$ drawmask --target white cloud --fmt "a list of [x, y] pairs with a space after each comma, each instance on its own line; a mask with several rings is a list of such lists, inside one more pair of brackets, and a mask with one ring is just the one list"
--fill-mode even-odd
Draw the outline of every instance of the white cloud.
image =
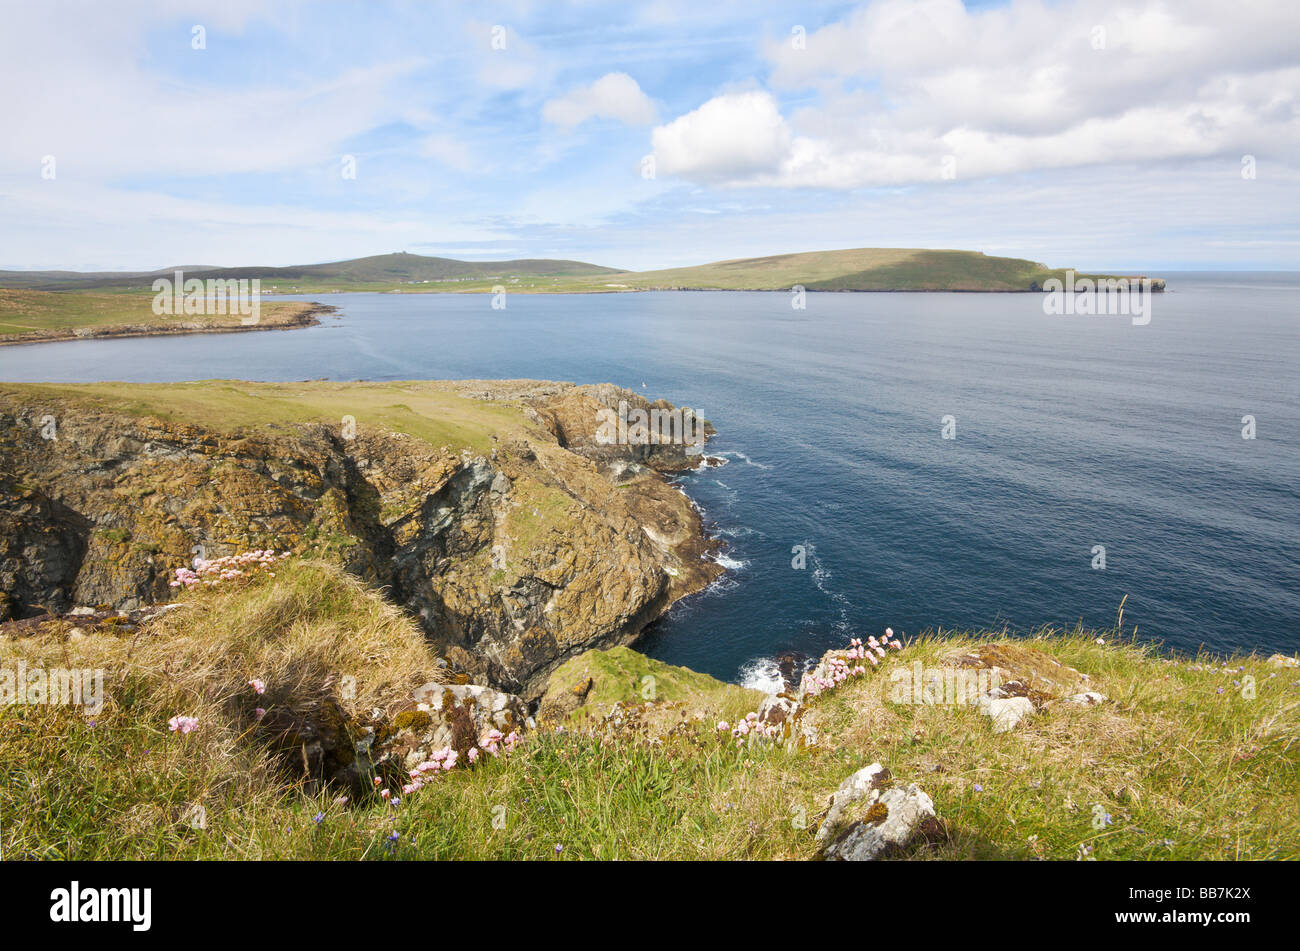
[[592, 118], [615, 119], [629, 125], [646, 125], [654, 122], [658, 114], [654, 104], [632, 77], [622, 72], [611, 72], [588, 85], [576, 87], [561, 97], [549, 100], [543, 106], [543, 117], [549, 122], [567, 128], [572, 128]]
[[[299, 78], [281, 85], [223, 82], [227, 77], [177, 80], [149, 69], [147, 31], [158, 27], [154, 4], [118, 9], [93, 4], [78, 9], [54, 5], [21, 5], [5, 12], [5, 28], [0, 31], [0, 82], [15, 92], [4, 100], [4, 135], [0, 137], [0, 174], [36, 179], [43, 155], [55, 156], [59, 178], [106, 182], [120, 176], [215, 175], [282, 171], [337, 158], [348, 138], [399, 116], [402, 105], [387, 93], [392, 83], [418, 70], [423, 60], [413, 57], [341, 69], [329, 78]], [[184, 56], [193, 58], [198, 77], [203, 56], [215, 56], [220, 25], [244, 23], [234, 9], [195, 21], [207, 24], [209, 50], [191, 51], [189, 26], [176, 27], [174, 42]]]
[[775, 99], [765, 91], [751, 91], [717, 96], [695, 110], [653, 130], [652, 143], [657, 172], [706, 181], [732, 181], [773, 173], [791, 153], [792, 143], [790, 129], [780, 113]]
[[1114, 162], [1179, 160], [1215, 155], [1269, 154], [1290, 159], [1300, 146], [1300, 50], [1291, 39], [1300, 31], [1300, 6], [1289, 1], [1246, 4], [1237, 16], [1201, 0], [1170, 6], [1108, 0], [1076, 0], [1062, 5], [1026, 0], [999, 9], [969, 10], [958, 0], [882, 0], [808, 35], [802, 48], [787, 36], [766, 45], [773, 88], [802, 92], [809, 104], [784, 117], [772, 95], [721, 96], [652, 133], [660, 171], [707, 183], [842, 188], [938, 181], [954, 166], [959, 177], [980, 177], [1028, 170]]

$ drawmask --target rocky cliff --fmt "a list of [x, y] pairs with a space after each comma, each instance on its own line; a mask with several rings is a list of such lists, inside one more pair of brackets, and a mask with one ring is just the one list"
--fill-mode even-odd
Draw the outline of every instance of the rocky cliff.
[[0, 619], [63, 611], [80, 604], [129, 608], [170, 598], [172, 572], [197, 556], [212, 558], [258, 547], [327, 555], [387, 593], [419, 619], [434, 648], [468, 678], [532, 697], [540, 694], [547, 674], [564, 660], [592, 647], [628, 643], [673, 601], [708, 584], [719, 572], [696, 510], [661, 474], [695, 465], [700, 457], [677, 444], [611, 445], [594, 439], [601, 409], [671, 407], [614, 387], [516, 381], [261, 384], [222, 382], [170, 385], [0, 385]]

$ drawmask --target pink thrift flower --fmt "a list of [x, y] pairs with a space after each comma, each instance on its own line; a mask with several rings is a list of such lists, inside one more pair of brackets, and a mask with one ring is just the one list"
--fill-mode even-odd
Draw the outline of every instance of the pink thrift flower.
[[196, 717], [182, 716], [178, 715], [171, 718], [168, 722], [169, 730], [173, 732], [179, 732], [182, 734], [187, 734], [197, 728], [199, 722]]

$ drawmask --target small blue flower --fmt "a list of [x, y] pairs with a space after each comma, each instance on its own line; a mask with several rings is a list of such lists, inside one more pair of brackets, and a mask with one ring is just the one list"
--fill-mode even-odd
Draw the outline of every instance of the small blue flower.
[[973, 787], [974, 791], [979, 792], [983, 792], [983, 785], [976, 783]]
[[313, 817], [313, 821], [318, 825], [324, 822], [325, 815], [323, 812], [319, 812]]

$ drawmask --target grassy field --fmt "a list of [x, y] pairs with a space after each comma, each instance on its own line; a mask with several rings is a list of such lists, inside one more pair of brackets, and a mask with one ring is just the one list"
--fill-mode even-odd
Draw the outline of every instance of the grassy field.
[[[602, 859], [804, 859], [814, 856], [813, 834], [828, 795], [849, 773], [876, 760], [900, 782], [917, 782], [932, 796], [948, 837], [915, 850], [912, 858], [1077, 859], [1300, 858], [1300, 671], [1273, 668], [1258, 657], [1173, 659], [1113, 632], [1051, 632], [1019, 642], [1083, 670], [1110, 700], [1097, 708], [1052, 705], [1007, 734], [993, 734], [986, 718], [967, 707], [896, 705], [887, 699], [888, 671], [899, 665], [936, 662], [956, 647], [1001, 640], [997, 634], [949, 634], [915, 639], [874, 673], [812, 699], [808, 715], [820, 733], [818, 745], [794, 751], [777, 744], [740, 745], [714, 727], [718, 718], [733, 722], [757, 696], [623, 651], [583, 655], [564, 676], [593, 676], [598, 689], [581, 721], [540, 724], [515, 753], [445, 774], [401, 802], [339, 802], [335, 791], [312, 794], [288, 781], [252, 736], [250, 708], [322, 696], [342, 670], [358, 675], [355, 708], [384, 707], [420, 681], [431, 663], [416, 626], [350, 577], [328, 564], [293, 560], [243, 587], [192, 592], [142, 634], [73, 633], [69, 621], [54, 622], [39, 634], [0, 641], [0, 664], [104, 667], [109, 700], [97, 715], [51, 706], [0, 706], [0, 848], [5, 858]], [[170, 716], [197, 715], [200, 727], [188, 736], [167, 731]], [[266, 697], [252, 698], [245, 682], [255, 676], [267, 680]], [[640, 692], [647, 672], [658, 680], [653, 703]], [[1258, 688], [1249, 699], [1240, 686], [1249, 676]], [[622, 700], [617, 718], [600, 716]]]
[[358, 428], [374, 426], [410, 435], [434, 445], [488, 452], [492, 435], [502, 436], [520, 431], [525, 423], [516, 403], [506, 400], [487, 401], [460, 396], [459, 391], [472, 384], [437, 381], [385, 382], [327, 382], [263, 383], [219, 380], [160, 384], [123, 383], [53, 384], [0, 384], [0, 394], [24, 404], [41, 406], [43, 412], [62, 413], [81, 407], [197, 425], [222, 433], [264, 431], [289, 424], [316, 423], [337, 427], [346, 415], [352, 417]]
[[[183, 323], [193, 330], [214, 330], [243, 328], [240, 314], [171, 316], [154, 314], [152, 306], [153, 295], [129, 291], [93, 291], [60, 292], [0, 288], [0, 343], [35, 339], [65, 339], [88, 334], [118, 334], [176, 332]], [[262, 303], [259, 326], [264, 328], [288, 325], [310, 310], [311, 304], [282, 301]]]

